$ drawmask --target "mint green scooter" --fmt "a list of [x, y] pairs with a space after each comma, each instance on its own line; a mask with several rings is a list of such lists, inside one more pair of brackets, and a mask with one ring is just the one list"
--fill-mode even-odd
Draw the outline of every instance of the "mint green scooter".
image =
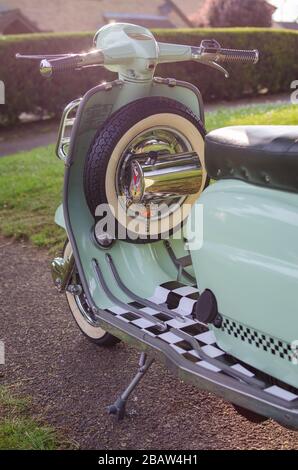
[[[61, 123], [56, 155], [65, 162], [64, 201], [57, 210], [55, 221], [68, 233], [63, 255], [52, 262], [53, 279], [58, 291], [66, 294], [72, 314], [83, 334], [96, 345], [110, 347], [122, 340], [130, 343], [142, 351], [138, 373], [127, 389], [108, 410], [123, 419], [127, 399], [155, 358], [161, 360], [178, 376], [216, 394], [233, 403], [239, 412], [256, 423], [271, 417], [286, 427], [298, 428], [298, 318], [297, 314], [298, 262], [298, 131], [293, 127], [240, 127], [221, 129], [206, 136], [204, 128], [204, 110], [200, 92], [189, 83], [154, 77], [156, 64], [192, 60], [215, 68], [228, 75], [222, 65], [229, 62], [258, 63], [258, 52], [223, 49], [215, 40], [206, 40], [198, 47], [157, 43], [149, 29], [129, 24], [111, 24], [96, 32], [93, 50], [89, 53], [58, 56], [17, 56], [21, 58], [41, 60], [40, 70], [43, 76], [49, 77], [58, 72], [93, 66], [102, 66], [118, 73], [119, 78], [111, 83], [102, 83], [66, 107]], [[210, 178], [216, 182], [208, 187]]]

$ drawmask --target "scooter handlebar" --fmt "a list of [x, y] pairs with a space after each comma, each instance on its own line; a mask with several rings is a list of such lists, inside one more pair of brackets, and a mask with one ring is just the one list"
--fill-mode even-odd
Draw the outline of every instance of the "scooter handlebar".
[[216, 62], [221, 63], [249, 63], [256, 64], [259, 60], [259, 51], [257, 50], [247, 50], [225, 49], [220, 49], [220, 50], [217, 55]]
[[51, 77], [54, 73], [80, 69], [84, 67], [97, 66], [104, 64], [104, 56], [102, 52], [97, 50], [88, 53], [82, 54], [73, 54], [65, 56], [52, 59], [53, 58], [46, 58], [41, 61], [40, 66], [40, 72], [43, 77], [47, 78]]
[[54, 74], [58, 72], [62, 72], [70, 70], [75, 70], [79, 67], [80, 59], [76, 56], [68, 57], [56, 59], [50, 60], [52, 59], [43, 59], [40, 63], [40, 71], [41, 75], [45, 78], [50, 78]]
[[200, 47], [192, 47], [192, 59], [202, 63], [210, 66], [224, 73], [227, 78], [229, 77], [228, 71], [219, 64], [235, 63], [252, 64], [256, 64], [259, 60], [259, 50], [246, 50], [228, 49], [222, 48], [220, 44], [216, 40], [212, 39], [213, 40], [202, 40]]
[[220, 44], [214, 39], [202, 40], [200, 47], [163, 43], [158, 43], [159, 47], [159, 63], [181, 62], [184, 61], [191, 60], [208, 65], [224, 73], [226, 77], [228, 77], [228, 73], [220, 64], [234, 63], [255, 64], [259, 61], [259, 54], [258, 50], [246, 50], [228, 49], [222, 48]]
[[[79, 70], [86, 67], [95, 66], [111, 65], [120, 67], [124, 65], [132, 69], [134, 60], [142, 58], [143, 53], [148, 51], [138, 50], [131, 46], [131, 49], [126, 44], [121, 46], [116, 46], [110, 47], [104, 50], [97, 49], [84, 54], [69, 54], [38, 56], [30, 56], [17, 54], [17, 59], [22, 59], [41, 60], [40, 65], [40, 72], [43, 77], [47, 78], [51, 77], [54, 73], [75, 70]], [[228, 76], [228, 72], [219, 64], [232, 63], [256, 64], [259, 59], [259, 52], [256, 50], [247, 50], [225, 49], [215, 40], [204, 40], [199, 47], [164, 43], [157, 43], [158, 49], [158, 53], [156, 59], [156, 63], [162, 63], [179, 62], [193, 60], [215, 68]], [[146, 69], [146, 63], [143, 68]]]

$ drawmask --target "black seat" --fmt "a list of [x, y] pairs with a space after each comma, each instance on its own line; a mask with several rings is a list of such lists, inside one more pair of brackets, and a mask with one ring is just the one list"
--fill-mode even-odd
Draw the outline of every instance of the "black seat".
[[216, 130], [208, 134], [206, 138], [206, 165], [209, 176], [213, 179], [239, 179], [254, 184], [276, 189], [294, 192], [298, 192], [298, 126], [236, 126]]

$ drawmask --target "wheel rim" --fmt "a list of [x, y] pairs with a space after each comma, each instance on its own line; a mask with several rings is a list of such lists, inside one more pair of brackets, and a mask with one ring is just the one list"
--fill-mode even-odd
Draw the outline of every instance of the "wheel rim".
[[144, 161], [144, 157], [137, 157], [141, 154], [157, 155], [159, 156], [166, 155], [172, 155], [192, 151], [193, 149], [191, 144], [186, 137], [175, 129], [168, 127], [153, 127], [137, 135], [125, 148], [120, 157], [116, 173], [116, 191], [120, 204], [127, 212], [129, 216], [147, 218], [149, 212], [151, 220], [160, 220], [168, 216], [173, 213], [182, 206], [187, 196], [179, 197], [158, 198], [154, 197], [146, 201], [146, 208], [144, 213], [144, 206], [140, 209], [141, 204], [132, 203], [129, 196], [129, 186], [131, 178], [130, 167], [131, 159], [135, 160]]
[[[87, 298], [84, 292], [80, 279], [78, 272], [76, 271], [73, 276], [72, 281], [75, 284], [81, 287], [81, 293], [77, 295], [66, 293], [68, 300], [69, 305], [73, 315], [76, 321], [81, 329], [85, 334], [91, 338], [96, 339], [100, 339], [104, 337], [107, 333], [98, 325], [94, 316], [91, 308], [88, 303]], [[64, 255], [65, 258], [70, 258], [72, 251], [70, 243], [68, 243], [65, 248]]]
[[[120, 238], [133, 242], [137, 241], [146, 243], [163, 239], [167, 239], [172, 233], [180, 233], [190, 213], [192, 207], [204, 189], [207, 179], [204, 160], [204, 135], [200, 127], [185, 116], [169, 112], [163, 112], [150, 115], [138, 121], [132, 126], [119, 138], [110, 155], [105, 174], [105, 199], [111, 209], [111, 222], [110, 226], [113, 231], [113, 218], [117, 220], [118, 226], [120, 229]], [[198, 164], [201, 169], [201, 184], [198, 184], [198, 189], [196, 193], [187, 195], [185, 201], [179, 210], [173, 212], [166, 217], [161, 217], [155, 220], [146, 214], [141, 216], [139, 209], [137, 216], [130, 215], [128, 210], [119, 203], [119, 196], [117, 192], [117, 175], [122, 166], [118, 163], [125, 158], [125, 149], [130, 146], [132, 141], [153, 128], [166, 129], [174, 130], [185, 141], [190, 143], [190, 148], [189, 152], [195, 153], [198, 157]], [[141, 208], [144, 212], [144, 204]], [[111, 232], [113, 237], [114, 232]]]
[[78, 308], [83, 317], [91, 326], [99, 328], [94, 318], [91, 307], [89, 305], [85, 294], [82, 287], [78, 274], [76, 274], [75, 277], [75, 284], [80, 286], [82, 290], [81, 294], [77, 295], [74, 296], [75, 301]]

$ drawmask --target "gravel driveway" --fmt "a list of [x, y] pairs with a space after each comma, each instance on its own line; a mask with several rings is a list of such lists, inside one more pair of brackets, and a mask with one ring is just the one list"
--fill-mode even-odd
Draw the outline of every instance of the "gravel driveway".
[[136, 391], [128, 407], [130, 414], [124, 422], [118, 423], [107, 415], [106, 408], [128, 382], [134, 372], [138, 355], [133, 349], [121, 344], [110, 350], [101, 349], [89, 343], [80, 333], [71, 318], [64, 298], [57, 294], [51, 282], [49, 270], [49, 258], [46, 252], [22, 243], [14, 243], [0, 237], [0, 338], [6, 342], [6, 365], [0, 383], [17, 384], [15, 392], [32, 396], [34, 410], [43, 414], [48, 422], [61, 430], [67, 438], [73, 440], [83, 449], [163, 449], [167, 450], [214, 449], [298, 449], [298, 433], [290, 432], [270, 421], [258, 426], [249, 423], [235, 413], [232, 407], [214, 396], [177, 380], [158, 364], [154, 364], [151, 371]]

